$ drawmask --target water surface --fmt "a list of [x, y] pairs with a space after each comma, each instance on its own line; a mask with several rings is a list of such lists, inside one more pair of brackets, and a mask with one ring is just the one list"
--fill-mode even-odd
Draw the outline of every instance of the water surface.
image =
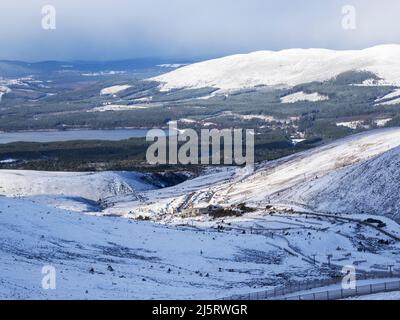
[[12, 143], [13, 142], [39, 142], [43, 143], [60, 141], [83, 140], [100, 140], [117, 141], [132, 138], [141, 138], [146, 136], [148, 129], [117, 129], [113, 130], [77, 130], [55, 131], [41, 131], [19, 132], [10, 132], [0, 133], [0, 144]]

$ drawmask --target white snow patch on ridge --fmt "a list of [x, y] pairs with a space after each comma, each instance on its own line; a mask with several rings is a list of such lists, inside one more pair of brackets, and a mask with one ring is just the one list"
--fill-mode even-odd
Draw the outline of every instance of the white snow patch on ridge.
[[109, 104], [111, 105], [106, 105], [98, 107], [92, 108], [94, 109], [87, 110], [87, 112], [98, 112], [117, 111], [125, 111], [141, 109], [147, 109], [148, 107], [149, 106], [141, 105], [119, 105]]
[[150, 79], [161, 82], [161, 90], [166, 91], [173, 89], [214, 87], [223, 90], [236, 90], [258, 86], [293, 86], [314, 81], [325, 81], [333, 78], [344, 72], [353, 71], [365, 71], [372, 72], [388, 84], [400, 85], [400, 65], [399, 61], [400, 51], [400, 45], [383, 45], [361, 50], [338, 51], [323, 49], [292, 49], [280, 51], [260, 51], [247, 54], [234, 55], [193, 64]]
[[128, 85], [115, 85], [110, 87], [104, 88], [100, 91], [100, 95], [110, 95], [115, 94], [130, 88], [132, 86]]
[[389, 101], [384, 101], [386, 102], [379, 103], [379, 105], [393, 105], [400, 104], [400, 97]]
[[302, 91], [301, 91], [299, 92], [298, 92], [281, 97], [281, 102], [284, 103], [293, 103], [303, 101], [316, 102], [329, 100], [329, 96], [322, 95], [316, 92], [312, 93], [306, 93]]
[[399, 104], [400, 102], [400, 88], [399, 88], [397, 89], [396, 89], [390, 93], [374, 101], [378, 103], [375, 105], [390, 105]]
[[378, 119], [374, 121], [377, 126], [379, 127], [383, 127], [389, 122], [393, 119], [391, 118], [386, 118], [384, 119]]
[[353, 86], [364, 87], [381, 86], [386, 86], [387, 84], [388, 83], [384, 80], [380, 79], [366, 79], [360, 84], [350, 84]]
[[11, 88], [10, 90], [9, 88], [4, 86], [0, 86], [0, 101], [1, 103], [2, 96], [7, 93], [11, 92]]
[[[354, 121], [350, 121], [340, 122], [336, 123], [336, 127], [337, 126], [347, 127], [354, 130], [359, 129], [369, 129], [370, 127], [370, 125], [365, 123], [365, 121], [363, 120], [352, 120]], [[389, 122], [393, 119], [391, 118], [384, 118], [382, 119], [377, 119], [373, 120], [373, 123], [378, 127], [383, 127]]]
[[356, 121], [352, 121], [340, 122], [336, 123], [336, 127], [337, 126], [347, 127], [354, 130], [358, 128], [368, 128], [368, 126], [363, 124], [365, 122], [361, 120], [354, 120]]
[[9, 159], [0, 160], [0, 164], [8, 164], [13, 163], [17, 161], [16, 159], [8, 158]]

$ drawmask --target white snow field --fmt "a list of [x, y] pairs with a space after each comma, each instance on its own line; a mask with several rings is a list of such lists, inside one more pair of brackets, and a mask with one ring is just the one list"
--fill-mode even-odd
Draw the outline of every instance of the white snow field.
[[223, 91], [236, 90], [261, 86], [280, 86], [289, 87], [314, 81], [325, 81], [335, 77], [340, 74], [349, 71], [367, 71], [373, 73], [383, 80], [379, 82], [400, 86], [400, 66], [397, 61], [400, 54], [400, 45], [383, 45], [361, 50], [338, 51], [323, 49], [292, 49], [280, 51], [260, 51], [247, 54], [239, 54], [189, 65], [151, 79], [162, 83], [161, 89], [165, 91], [182, 88], [195, 88], [214, 87]]
[[96, 173], [92, 172], [77, 173], [69, 172], [48, 172], [15, 170], [0, 170], [0, 195], [12, 197], [37, 196], [48, 195], [70, 197], [81, 197], [90, 200], [97, 201], [111, 196], [124, 195], [135, 195], [136, 192], [155, 188], [146, 178], [145, 174], [130, 172], [100, 172]]
[[128, 85], [115, 85], [110, 87], [104, 88], [100, 91], [100, 95], [111, 95], [116, 94], [130, 88], [132, 86]]
[[279, 198], [287, 200], [289, 202], [306, 205], [321, 212], [356, 213], [378, 213], [390, 217], [400, 222], [400, 200], [399, 196], [400, 192], [400, 148], [398, 147], [367, 161], [350, 166], [341, 170], [335, 171], [321, 178], [312, 180], [285, 191]]
[[281, 102], [284, 103], [293, 103], [301, 101], [305, 101], [314, 102], [330, 100], [328, 96], [322, 95], [316, 92], [312, 93], [306, 93], [302, 91], [298, 92], [296, 92], [292, 94], [287, 95], [283, 97], [281, 97]]
[[[0, 198], [0, 298], [5, 299], [88, 299], [185, 299], [198, 298], [209, 299], [221, 297], [231, 293], [242, 293], [283, 281], [282, 275], [276, 278], [276, 274], [288, 271], [291, 277], [300, 279], [306, 275], [318, 277], [318, 271], [310, 269], [309, 264], [277, 247], [267, 243], [264, 236], [232, 232], [220, 233], [215, 230], [205, 230], [194, 228], [181, 228], [112, 217], [96, 217], [54, 209], [33, 203], [28, 200]], [[43, 276], [41, 272], [44, 265], [50, 265], [56, 268], [56, 290], [45, 290], [40, 286]]]
[[[211, 168], [198, 177], [175, 186], [159, 189], [136, 173], [59, 173], [1, 170], [0, 177], [0, 220], [0, 298], [45, 299], [73, 298], [116, 299], [213, 299], [265, 290], [294, 281], [328, 278], [334, 271], [336, 275], [344, 265], [355, 265], [358, 271], [386, 271], [389, 265], [399, 266], [400, 259], [400, 230], [395, 213], [399, 211], [398, 187], [400, 138], [400, 128], [375, 130], [351, 136], [321, 147], [274, 161], [259, 163], [253, 171], [248, 168], [223, 167]], [[191, 217], [183, 215], [186, 207], [208, 204], [234, 205], [243, 203], [256, 209], [239, 217], [213, 218], [207, 214]], [[55, 266], [57, 273], [57, 289], [43, 290], [41, 268], [46, 265]], [[381, 221], [381, 227], [367, 221]], [[98, 198], [102, 198], [101, 206], [96, 206]], [[326, 264], [329, 254], [331, 265]]]
[[[25, 199], [0, 198], [0, 298], [8, 299], [211, 299], [263, 290], [285, 283], [289, 280], [317, 279], [327, 277], [330, 270], [323, 266], [328, 252], [333, 254], [332, 265], [357, 264], [361, 270], [382, 270], [389, 264], [394, 264], [400, 252], [400, 243], [379, 244], [379, 240], [391, 240], [371, 227], [338, 220], [293, 214], [279, 214], [262, 217], [259, 213], [225, 223], [220, 220], [212, 222], [189, 225], [166, 225], [113, 217], [98, 217], [51, 208]], [[56, 290], [46, 290], [42, 288], [42, 268], [49, 265], [56, 269]], [[388, 222], [388, 231], [393, 232], [397, 225]], [[368, 246], [368, 253], [356, 250], [362, 245]], [[311, 254], [316, 254], [317, 265], [312, 264]], [[224, 228], [218, 230], [210, 227], [217, 224]]]

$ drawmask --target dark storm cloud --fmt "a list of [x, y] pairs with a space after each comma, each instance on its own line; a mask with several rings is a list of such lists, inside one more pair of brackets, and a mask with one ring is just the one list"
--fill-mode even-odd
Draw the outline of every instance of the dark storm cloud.
[[[294, 47], [359, 48], [385, 43], [400, 43], [400, 23], [397, 16], [400, 11], [400, 0], [353, 0], [324, 0], [142, 0], [2, 0], [0, 4], [0, 59], [42, 60], [47, 59], [115, 59], [151, 56], [192, 57], [220, 55], [266, 49], [280, 49]], [[56, 8], [57, 18], [57, 30], [43, 30], [41, 26], [41, 7], [48, 4], [52, 5]], [[357, 12], [357, 29], [349, 31], [342, 28], [342, 5], [355, 5]]]

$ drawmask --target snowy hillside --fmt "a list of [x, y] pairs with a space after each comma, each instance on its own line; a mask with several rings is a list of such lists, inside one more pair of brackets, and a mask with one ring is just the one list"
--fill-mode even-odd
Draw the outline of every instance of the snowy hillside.
[[314, 81], [325, 81], [347, 71], [366, 71], [371, 72], [383, 79], [384, 83], [396, 85], [400, 85], [400, 64], [398, 58], [400, 54], [400, 45], [383, 45], [362, 50], [340, 51], [321, 49], [292, 49], [275, 52], [271, 51], [262, 51], [225, 57], [193, 64], [151, 79], [162, 83], [162, 90], [166, 91], [171, 89], [182, 88], [199, 88], [212, 87], [224, 90], [235, 90], [263, 85], [268, 86], [293, 86]]
[[17, 197], [47, 195], [53, 195], [73, 197], [80, 197], [95, 201], [112, 196], [134, 194], [139, 191], [157, 188], [145, 180], [146, 175], [139, 173], [116, 172], [86, 173], [56, 172], [46, 172], [15, 170], [0, 170], [0, 195], [12, 197]]
[[[306, 275], [318, 277], [319, 273], [316, 268], [310, 268], [309, 264], [273, 245], [267, 244], [263, 235], [242, 235], [237, 232], [218, 233], [207, 229], [168, 227], [147, 222], [140, 222], [117, 218], [95, 217], [53, 209], [32, 203], [26, 200], [0, 198], [0, 299], [168, 299], [217, 298], [236, 293], [244, 293], [264, 287], [267, 282], [281, 282], [284, 277], [275, 275], [287, 271], [290, 278], [301, 278]], [[47, 265], [53, 266], [56, 271], [56, 290], [45, 290], [41, 288], [42, 268]]]
[[[352, 222], [336, 223], [334, 219], [291, 214], [267, 216], [260, 220], [260, 214], [225, 224], [219, 220], [209, 224], [197, 224], [180, 226], [168, 225], [110, 217], [97, 217], [50, 208], [27, 200], [0, 198], [0, 299], [204, 299], [217, 298], [263, 290], [292, 281], [301, 281], [328, 277], [331, 271], [322, 265], [326, 260], [326, 253], [332, 253], [332, 264], [340, 266], [357, 262], [361, 270], [383, 270], [387, 264], [396, 264], [396, 258], [400, 251], [400, 245], [375, 229]], [[46, 266], [54, 267], [56, 272], [56, 290], [42, 289], [42, 269]], [[387, 231], [395, 233], [399, 226], [387, 219]], [[315, 257], [317, 264], [313, 264], [311, 254]], [[364, 247], [368, 249], [360, 252], [357, 248]], [[387, 239], [390, 244], [382, 244]]]
[[[135, 217], [142, 215], [148, 216], [155, 220], [171, 221], [180, 216], [184, 209], [193, 206], [201, 206], [205, 204], [216, 204], [224, 206], [236, 205], [242, 203], [258, 208], [263, 208], [272, 203], [279, 203], [292, 205], [305, 204], [301, 201], [295, 201], [296, 197], [291, 194], [284, 196], [288, 190], [295, 192], [298, 188], [300, 195], [306, 191], [299, 188], [305, 183], [316, 180], [331, 173], [337, 172], [344, 168], [360, 163], [377, 156], [389, 150], [400, 146], [400, 128], [392, 128], [375, 130], [358, 134], [341, 139], [324, 146], [273, 161], [258, 164], [254, 172], [250, 171], [245, 168], [225, 170], [210, 173], [176, 186], [159, 190], [142, 192], [140, 200], [126, 198], [122, 201], [114, 201], [115, 204], [107, 208], [103, 213]], [[382, 182], [382, 188], [387, 187], [386, 193], [391, 192], [390, 186]], [[375, 210], [369, 214], [380, 214], [383, 212]], [[207, 220], [206, 216], [200, 218]]]
[[264, 205], [270, 201], [272, 195], [277, 194], [289, 188], [295, 188], [298, 184], [315, 179], [342, 168], [368, 159], [400, 145], [400, 128], [375, 130], [351, 136], [321, 147], [275, 161], [263, 163], [254, 173], [237, 180], [235, 180], [218, 189], [214, 194], [211, 201], [215, 203], [233, 203], [248, 202], [256, 204]]
[[[246, 168], [211, 168], [198, 177], [169, 188], [159, 189], [143, 180], [144, 175], [137, 173], [60, 173], [0, 170], [0, 192], [10, 197], [0, 197], [0, 298], [47, 299], [99, 298], [118, 299], [201, 299], [218, 298], [263, 290], [296, 281], [326, 278], [346, 264], [354, 264], [361, 271], [386, 271], [388, 265], [396, 265], [400, 250], [399, 225], [392, 219], [394, 214], [383, 217], [381, 213], [398, 212], [398, 188], [400, 157], [400, 127], [371, 131], [351, 136], [312, 150], [274, 161], [258, 164], [254, 173]], [[205, 213], [198, 216], [182, 216], [182, 208], [208, 202], [228, 206], [243, 202], [257, 209], [238, 217], [213, 218]], [[45, 290], [41, 288], [42, 268], [47, 265], [54, 266], [57, 272], [57, 290]], [[91, 211], [88, 205], [79, 207], [75, 196], [90, 199], [106, 198], [104, 206]], [[380, 228], [365, 222], [367, 218], [378, 219], [385, 224]], [[347, 211], [356, 205], [369, 211], [364, 213], [360, 210]], [[312, 212], [314, 208], [329, 211], [325, 214]], [[142, 221], [146, 216], [161, 223]], [[276, 209], [266, 210], [267, 204], [272, 204]], [[287, 211], [289, 206], [300, 210]], [[331, 267], [326, 264], [329, 254]], [[123, 219], [114, 215], [118, 215], [131, 219]], [[11, 198], [20, 196], [24, 199]]]
[[328, 212], [351, 213], [372, 213], [385, 215], [394, 219], [400, 222], [400, 152], [400, 148], [398, 147], [372, 159], [332, 173], [319, 179], [314, 179], [302, 185], [285, 192], [280, 198], [295, 203], [299, 203], [320, 211]]

